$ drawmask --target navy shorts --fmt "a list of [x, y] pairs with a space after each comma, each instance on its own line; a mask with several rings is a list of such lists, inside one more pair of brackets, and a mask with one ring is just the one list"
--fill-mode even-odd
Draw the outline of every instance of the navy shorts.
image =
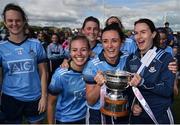
[[45, 115], [44, 113], [39, 114], [38, 110], [38, 106], [39, 100], [31, 101], [26, 102], [18, 100], [11, 96], [4, 94], [2, 94], [1, 101], [1, 110], [3, 114], [5, 117], [5, 123], [10, 123], [8, 124], [15, 123], [22, 123], [24, 117], [29, 123], [36, 123], [44, 119]]
[[101, 120], [101, 114], [100, 110], [96, 110], [92, 109], [89, 108], [89, 124], [101, 124], [102, 123]]

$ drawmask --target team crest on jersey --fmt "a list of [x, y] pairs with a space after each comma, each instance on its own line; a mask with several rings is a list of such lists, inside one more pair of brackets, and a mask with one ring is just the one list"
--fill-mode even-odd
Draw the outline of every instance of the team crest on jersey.
[[36, 54], [33, 49], [30, 49], [29, 53], [32, 58], [35, 57]]
[[16, 48], [18, 49], [14, 49], [16, 50], [18, 55], [22, 55], [23, 53], [23, 48]]
[[74, 99], [79, 100], [81, 100], [83, 97], [85, 100], [85, 89], [81, 90], [74, 91]]
[[156, 70], [154, 66], [153, 66], [149, 68], [149, 72], [152, 73], [156, 72]]

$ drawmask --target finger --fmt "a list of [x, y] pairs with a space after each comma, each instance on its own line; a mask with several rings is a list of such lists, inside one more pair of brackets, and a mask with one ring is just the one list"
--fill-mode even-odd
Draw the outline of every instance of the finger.
[[129, 86], [132, 86], [132, 83], [130, 82], [128, 82]]

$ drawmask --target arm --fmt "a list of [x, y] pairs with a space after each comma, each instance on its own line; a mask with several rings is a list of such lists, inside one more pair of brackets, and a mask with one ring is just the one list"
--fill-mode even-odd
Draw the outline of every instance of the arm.
[[143, 89], [148, 89], [148, 91], [152, 91], [151, 92], [156, 94], [160, 96], [167, 97], [171, 97], [173, 92], [173, 87], [175, 78], [175, 74], [172, 73], [168, 68], [168, 64], [173, 61], [172, 57], [168, 56], [167, 56], [160, 61], [162, 61], [161, 63], [161, 67], [159, 72], [158, 75], [156, 73], [156, 77], [155, 77], [151, 79], [156, 79], [156, 83], [152, 83], [152, 80], [147, 78], [144, 79], [144, 83], [139, 86]]
[[95, 77], [94, 78], [94, 79], [96, 83], [97, 84], [86, 84], [86, 98], [89, 105], [92, 105], [96, 103], [100, 97], [101, 87], [105, 82], [106, 81], [101, 71], [98, 71]]
[[178, 78], [177, 74], [174, 82], [174, 90], [173, 91], [175, 96], [178, 96], [179, 91], [178, 88], [179, 88], [178, 85], [178, 80], [177, 76]]
[[49, 60], [57, 59], [56, 54], [53, 54], [51, 50], [51, 45], [52, 44], [48, 45], [47, 50], [47, 56]]
[[54, 111], [57, 98], [58, 97], [50, 94], [48, 94], [48, 100], [47, 113], [47, 118], [48, 124], [55, 124], [55, 122]]
[[47, 68], [46, 63], [40, 63], [39, 65], [38, 63], [39, 73], [40, 71], [41, 86], [41, 100], [40, 98], [38, 109], [39, 113], [41, 113], [45, 111], [46, 110], [47, 96]]
[[57, 53], [53, 53], [51, 49], [51, 44], [50, 44], [47, 49], [47, 55], [50, 60], [52, 60], [64, 58], [64, 51], [62, 47], [58, 48], [58, 49]]
[[101, 86], [100, 86], [97, 84], [86, 84], [86, 96], [87, 102], [89, 105], [93, 105], [97, 102], [100, 97], [100, 92]]

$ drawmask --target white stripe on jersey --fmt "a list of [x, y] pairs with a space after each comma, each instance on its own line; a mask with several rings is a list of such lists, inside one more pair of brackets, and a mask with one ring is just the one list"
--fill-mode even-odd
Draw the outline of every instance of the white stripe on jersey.
[[160, 50], [157, 52], [156, 58], [155, 56], [155, 59], [159, 60], [161, 57], [165, 52], [166, 51]]
[[3, 41], [0, 41], [0, 44], [4, 44], [8, 42], [7, 40], [5, 41], [1, 40]]
[[58, 69], [58, 74], [62, 75], [69, 72], [67, 68], [63, 68], [59, 70]]
[[92, 62], [95, 66], [99, 64], [104, 63], [98, 59], [100, 58], [96, 58], [92, 60]]

